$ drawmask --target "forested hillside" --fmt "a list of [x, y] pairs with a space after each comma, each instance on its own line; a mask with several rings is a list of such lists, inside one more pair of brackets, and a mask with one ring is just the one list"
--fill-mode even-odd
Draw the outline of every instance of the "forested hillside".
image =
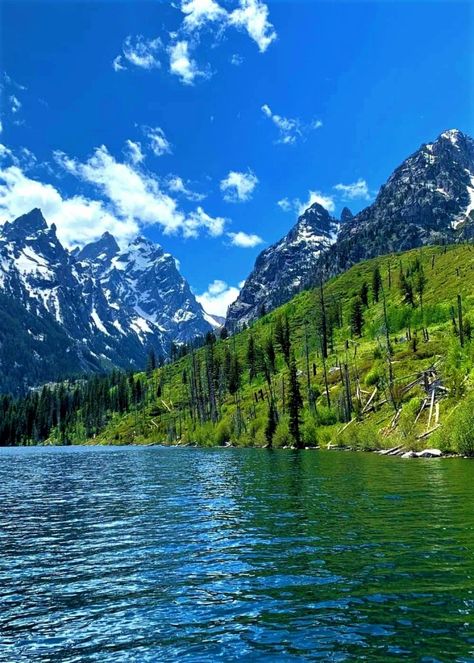
[[474, 429], [473, 350], [471, 324], [474, 320], [474, 248], [468, 245], [426, 247], [361, 263], [320, 287], [298, 294], [294, 299], [231, 338], [224, 327], [219, 339], [209, 333], [206, 345], [198, 350], [182, 348], [182, 357], [159, 368], [151, 354], [147, 372], [131, 375], [117, 373], [83, 382], [46, 387], [19, 401], [4, 396], [1, 406], [0, 437], [2, 444], [38, 443], [71, 444], [77, 443], [238, 445], [311, 447], [331, 444], [369, 449], [398, 446], [410, 449], [432, 446], [468, 454], [474, 453]]

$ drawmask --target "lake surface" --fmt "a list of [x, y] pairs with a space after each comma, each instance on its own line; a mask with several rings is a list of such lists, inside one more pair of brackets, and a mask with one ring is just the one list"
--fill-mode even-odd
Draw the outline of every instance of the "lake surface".
[[0, 449], [0, 661], [9, 663], [34, 662], [263, 661], [474, 661], [474, 462], [458, 460], [404, 460], [367, 454], [311, 451], [219, 450], [163, 448], [71, 448]]

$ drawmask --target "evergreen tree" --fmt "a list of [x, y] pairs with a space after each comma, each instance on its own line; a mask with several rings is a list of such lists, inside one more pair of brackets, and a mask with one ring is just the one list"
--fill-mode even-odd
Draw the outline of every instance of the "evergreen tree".
[[227, 327], [225, 326], [223, 326], [220, 331], [220, 340], [225, 340], [229, 337], [229, 333]]
[[289, 363], [288, 405], [289, 421], [289, 427], [290, 433], [293, 438], [296, 448], [303, 448], [303, 445], [300, 432], [300, 412], [303, 404], [297, 374], [297, 367], [294, 352], [291, 351]]
[[367, 282], [364, 281], [363, 285], [362, 283], [361, 289], [359, 295], [361, 301], [364, 307], [368, 307], [368, 298], [369, 288]]
[[157, 365], [156, 357], [154, 349], [151, 349], [148, 354], [148, 356], [146, 368], [146, 372], [147, 376], [151, 376], [155, 369], [156, 369]]
[[356, 297], [353, 301], [351, 307], [350, 320], [351, 332], [355, 335], [361, 337], [362, 335], [362, 330], [364, 321], [363, 316], [363, 312], [362, 303], [360, 297]]
[[273, 438], [277, 427], [278, 420], [277, 413], [273, 400], [271, 400], [268, 411], [267, 420], [265, 430], [265, 436], [269, 447], [272, 447], [273, 442]]
[[372, 291], [375, 304], [379, 301], [379, 297], [382, 284], [382, 279], [379, 266], [377, 265], [373, 268], [372, 279]]
[[285, 362], [289, 365], [291, 345], [290, 332], [288, 316], [286, 314], [278, 316], [275, 325], [275, 340], [285, 358]]
[[256, 359], [257, 361], [257, 355], [254, 337], [251, 333], [248, 341], [246, 357], [248, 369], [249, 369], [249, 381], [252, 382], [256, 376], [257, 372]]

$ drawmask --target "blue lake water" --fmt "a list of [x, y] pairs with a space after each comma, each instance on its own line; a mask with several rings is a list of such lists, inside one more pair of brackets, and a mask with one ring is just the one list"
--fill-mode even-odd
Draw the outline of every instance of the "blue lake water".
[[33, 662], [264, 661], [474, 661], [474, 460], [404, 460], [360, 453], [114, 447], [0, 449], [0, 661], [10, 663]]

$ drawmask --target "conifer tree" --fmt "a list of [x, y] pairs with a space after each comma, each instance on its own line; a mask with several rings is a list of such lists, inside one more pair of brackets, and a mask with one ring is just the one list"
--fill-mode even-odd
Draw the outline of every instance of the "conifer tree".
[[357, 296], [353, 301], [351, 307], [350, 321], [351, 329], [352, 333], [357, 336], [361, 337], [364, 320], [363, 317], [363, 311], [361, 299]]
[[382, 285], [382, 280], [379, 266], [377, 264], [374, 268], [372, 275], [372, 291], [375, 304], [378, 303], [379, 299], [380, 292]]
[[294, 352], [291, 351], [289, 363], [288, 403], [289, 423], [289, 427], [290, 433], [293, 438], [296, 448], [303, 448], [303, 445], [300, 432], [300, 412], [303, 404], [298, 379], [296, 362]]
[[278, 421], [276, 409], [272, 398], [269, 406], [266, 425], [265, 430], [265, 436], [269, 447], [271, 448], [273, 443], [273, 439], [277, 426]]
[[279, 346], [287, 364], [289, 365], [291, 345], [290, 332], [288, 316], [285, 314], [279, 316], [276, 321], [275, 326], [275, 341]]

